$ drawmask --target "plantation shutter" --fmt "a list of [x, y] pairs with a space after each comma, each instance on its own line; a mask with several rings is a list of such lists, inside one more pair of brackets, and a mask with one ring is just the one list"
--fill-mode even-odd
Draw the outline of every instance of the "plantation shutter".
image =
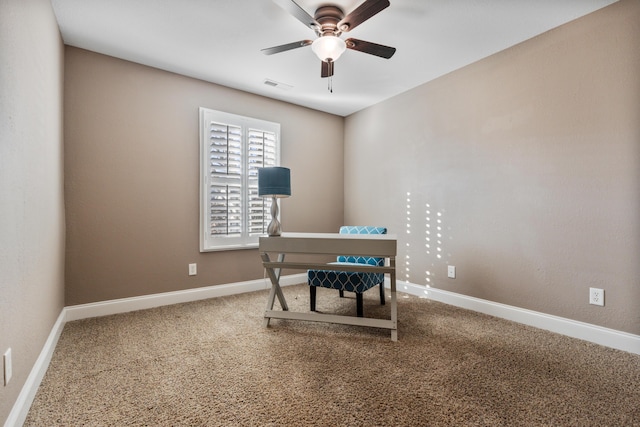
[[249, 235], [258, 235], [266, 233], [267, 228], [270, 220], [270, 212], [271, 198], [258, 197], [258, 181], [257, 177], [259, 168], [266, 167], [276, 166], [276, 138], [275, 133], [250, 128], [248, 138], [248, 188], [249, 210]]
[[271, 198], [258, 197], [258, 168], [279, 166], [279, 142], [280, 124], [273, 123], [217, 111], [200, 108], [201, 142], [201, 196], [200, 247], [201, 251], [228, 249], [257, 246], [258, 236], [265, 234], [271, 218], [270, 212]]
[[211, 235], [240, 236], [243, 228], [242, 183], [242, 131], [241, 127], [221, 123], [211, 122], [209, 135], [210, 187], [209, 209], [210, 231]]

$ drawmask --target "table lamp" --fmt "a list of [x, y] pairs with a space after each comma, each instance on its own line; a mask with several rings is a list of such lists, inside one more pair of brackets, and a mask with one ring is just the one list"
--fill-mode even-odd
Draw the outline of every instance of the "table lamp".
[[281, 236], [281, 225], [277, 218], [278, 212], [277, 198], [289, 197], [291, 195], [290, 176], [290, 169], [282, 167], [267, 167], [258, 169], [258, 196], [272, 196], [271, 211], [271, 221], [267, 229], [268, 236]]

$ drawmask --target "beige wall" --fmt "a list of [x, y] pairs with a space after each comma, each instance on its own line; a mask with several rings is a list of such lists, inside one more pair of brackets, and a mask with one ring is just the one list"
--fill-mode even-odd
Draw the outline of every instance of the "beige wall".
[[30, 371], [63, 307], [64, 291], [64, 234], [62, 105], [63, 46], [50, 2], [46, 0], [1, 0], [0, 5], [0, 355], [12, 348], [13, 376], [8, 386], [3, 386], [0, 360], [0, 424], [4, 424]]
[[[640, 186], [640, 1], [625, 0], [346, 118], [345, 129], [345, 222], [388, 225], [399, 237], [399, 279], [633, 333], [640, 334]], [[605, 288], [606, 307], [588, 305], [588, 287]], [[457, 266], [457, 279], [447, 279], [446, 265]]]
[[[65, 49], [65, 184], [67, 215], [66, 304], [70, 305], [264, 278], [258, 250], [199, 253], [199, 153], [198, 110], [199, 106], [281, 123], [282, 165], [291, 168], [293, 196], [280, 202], [284, 231], [334, 231], [343, 221], [343, 119], [338, 117], [71, 47]], [[198, 276], [188, 276], [188, 263], [198, 263]]]

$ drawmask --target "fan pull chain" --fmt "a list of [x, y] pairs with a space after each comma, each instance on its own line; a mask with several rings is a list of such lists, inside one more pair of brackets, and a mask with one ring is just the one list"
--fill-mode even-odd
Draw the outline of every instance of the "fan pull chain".
[[328, 79], [328, 89], [330, 93], [333, 93], [332, 82], [332, 77], [331, 75]]

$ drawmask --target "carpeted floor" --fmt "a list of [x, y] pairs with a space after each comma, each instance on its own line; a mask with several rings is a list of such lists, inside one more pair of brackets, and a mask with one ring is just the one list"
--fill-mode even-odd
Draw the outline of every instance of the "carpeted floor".
[[[634, 355], [424, 299], [400, 294], [398, 306], [399, 342], [391, 342], [388, 330], [296, 321], [272, 320], [270, 328], [261, 326], [268, 291], [257, 292], [67, 323], [61, 336], [49, 368], [28, 415], [25, 426], [503, 426], [640, 426], [640, 356]], [[318, 310], [355, 314], [355, 298], [339, 299], [336, 291], [318, 289]], [[291, 310], [307, 311], [308, 287], [303, 285], [283, 288]], [[378, 306], [377, 291], [365, 294], [365, 316], [388, 317], [389, 306]]]

